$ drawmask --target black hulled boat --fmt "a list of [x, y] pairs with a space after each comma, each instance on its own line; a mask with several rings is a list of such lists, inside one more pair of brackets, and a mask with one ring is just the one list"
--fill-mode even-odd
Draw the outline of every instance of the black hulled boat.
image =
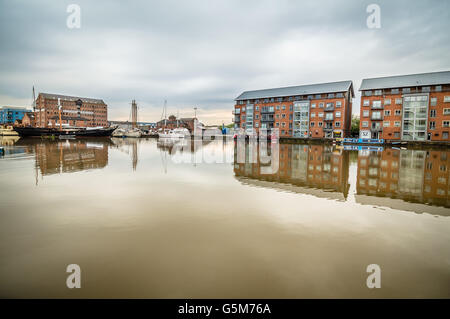
[[117, 127], [97, 128], [67, 128], [62, 130], [55, 128], [24, 127], [14, 127], [14, 130], [22, 137], [48, 136], [64, 136], [64, 135], [80, 137], [109, 137], [112, 133]]

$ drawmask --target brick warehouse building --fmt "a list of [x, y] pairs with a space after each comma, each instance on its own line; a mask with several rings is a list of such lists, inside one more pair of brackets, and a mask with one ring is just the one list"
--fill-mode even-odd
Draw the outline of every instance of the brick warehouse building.
[[258, 132], [260, 128], [279, 128], [280, 137], [322, 138], [345, 137], [350, 136], [352, 101], [354, 94], [352, 81], [335, 82], [268, 89], [244, 92], [235, 99], [236, 103], [233, 111], [235, 128], [240, 127], [246, 129], [247, 133]]
[[360, 126], [361, 137], [378, 138], [388, 140], [449, 141], [450, 123], [450, 71], [364, 79], [360, 87], [361, 95]]
[[39, 94], [36, 100], [35, 124], [39, 127], [55, 127], [59, 126], [58, 98], [60, 99], [62, 107], [61, 112], [62, 124], [79, 127], [89, 127], [108, 126], [107, 115], [107, 106], [102, 99], [97, 99], [69, 96], [44, 93], [39, 93]]

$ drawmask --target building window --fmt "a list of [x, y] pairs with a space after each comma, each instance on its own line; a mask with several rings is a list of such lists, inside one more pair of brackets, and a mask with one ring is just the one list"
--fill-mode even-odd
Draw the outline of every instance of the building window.
[[450, 121], [443, 121], [442, 124], [443, 127], [446, 128], [450, 127]]
[[444, 108], [443, 113], [445, 115], [450, 115], [450, 108]]
[[435, 121], [431, 121], [430, 120], [429, 125], [430, 130], [431, 130], [435, 129], [436, 125]]
[[372, 91], [364, 91], [364, 96], [372, 96]]
[[340, 122], [338, 121], [336, 122], [335, 123], [335, 127], [340, 127]]
[[315, 122], [311, 122], [310, 125], [312, 127], [316, 126], [315, 125]]
[[401, 110], [395, 110], [395, 114], [396, 116], [400, 116], [401, 114]]
[[276, 108], [276, 110], [280, 110], [280, 105], [277, 105]]
[[321, 94], [316, 94], [315, 97], [316, 99], [320, 99], [321, 98]]
[[335, 113], [336, 117], [341, 117], [341, 113], [342, 112], [338, 111]]
[[400, 98], [396, 98], [395, 100], [395, 104], [402, 104], [402, 99]]
[[441, 85], [437, 85], [436, 87], [435, 85], [435, 91], [437, 92], [441, 92], [442, 90], [442, 86]]
[[259, 114], [255, 114], [255, 119], [259, 119]]
[[390, 116], [391, 115], [391, 111], [389, 110], [384, 110], [384, 115], [386, 116]]
[[402, 122], [399, 121], [395, 121], [394, 124], [395, 127], [400, 127], [400, 123]]
[[443, 138], [444, 139], [449, 139], [449, 132], [443, 132], [443, 136], [442, 134]]
[[286, 114], [283, 113], [282, 116], [283, 119], [286, 118]]
[[450, 96], [444, 96], [444, 102], [450, 102]]
[[383, 123], [383, 127], [389, 127], [390, 125], [390, 121], [384, 121]]
[[399, 89], [397, 88], [393, 89], [391, 89], [391, 94], [399, 94]]
[[323, 118], [324, 114], [325, 113], [318, 113], [318, 117]]
[[323, 108], [324, 107], [324, 103], [322, 102], [319, 103], [319, 108]]
[[381, 112], [379, 111], [375, 111], [373, 112], [372, 113], [372, 117], [370, 118], [377, 120], [381, 119]]
[[430, 106], [436, 106], [437, 102], [437, 98], [436, 97], [432, 97], [430, 100]]
[[322, 122], [318, 122], [318, 126], [321, 127], [323, 126], [323, 123]]
[[363, 106], [369, 106], [370, 104], [370, 100], [365, 99], [363, 102]]
[[255, 109], [257, 111], [259, 111], [259, 106], [256, 106]]
[[382, 95], [382, 90], [375, 90], [374, 95], [378, 96]]
[[336, 97], [340, 98], [344, 97], [344, 94], [342, 93], [338, 93], [337, 92]]
[[316, 108], [316, 104], [314, 103], [312, 103], [311, 106], [311, 108]]
[[385, 99], [384, 102], [385, 105], [390, 105], [391, 103], [391, 99]]
[[289, 110], [289, 111], [293, 111], [293, 105], [290, 105]]
[[282, 127], [285, 127], [286, 125], [286, 123], [284, 122], [282, 122]]
[[431, 110], [430, 112], [430, 116], [431, 118], [435, 118], [436, 116], [436, 110]]
[[368, 121], [363, 121], [362, 123], [362, 127], [368, 127]]
[[277, 114], [276, 117], [278, 120], [280, 118], [279, 114]]
[[430, 92], [430, 87], [428, 86], [424, 87], [422, 87], [422, 92], [426, 93], [424, 92]]
[[334, 98], [335, 97], [334, 93], [329, 93], [328, 96], [328, 98]]
[[316, 113], [311, 113], [311, 118], [315, 118]]
[[369, 117], [369, 110], [363, 110], [363, 117]]
[[255, 122], [255, 127], [258, 128], [259, 126], [259, 122]]
[[284, 104], [282, 107], [282, 110], [285, 110], [286, 108], [286, 106]]
[[409, 88], [403, 88], [402, 91], [402, 93], [410, 93], [411, 91], [411, 89]]
[[341, 101], [336, 101], [336, 107], [341, 107], [342, 103]]
[[395, 138], [399, 138], [400, 136], [400, 132], [394, 132], [394, 136]]

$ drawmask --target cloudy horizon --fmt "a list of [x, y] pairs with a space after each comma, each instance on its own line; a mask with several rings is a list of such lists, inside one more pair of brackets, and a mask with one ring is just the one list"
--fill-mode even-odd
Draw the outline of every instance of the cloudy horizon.
[[[102, 99], [108, 104], [109, 120], [125, 120], [129, 119], [131, 99], [135, 99], [139, 106], [139, 121], [155, 122], [161, 118], [164, 100], [167, 100], [168, 113], [183, 116], [193, 116], [196, 106], [199, 119], [207, 124], [231, 123], [234, 99], [244, 91], [249, 90], [347, 80], [352, 80], [356, 93], [363, 78], [450, 70], [450, 50], [448, 13], [450, 5], [448, 1], [264, 1], [75, 1], [0, 1], [1, 46], [0, 105], [31, 106], [33, 84], [37, 91]], [[379, 4], [381, 11], [381, 29], [367, 28], [367, 6], [372, 3]], [[67, 28], [67, 6], [74, 3], [81, 7], [81, 28]], [[353, 114], [359, 114], [359, 93], [354, 101]]]

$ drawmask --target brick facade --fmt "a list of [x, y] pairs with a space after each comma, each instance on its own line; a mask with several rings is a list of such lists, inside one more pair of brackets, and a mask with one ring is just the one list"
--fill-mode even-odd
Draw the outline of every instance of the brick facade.
[[77, 127], [97, 127], [99, 126], [108, 127], [107, 114], [107, 106], [103, 100], [77, 97], [51, 94], [44, 93], [40, 93], [36, 100], [36, 107], [35, 122], [37, 127], [55, 127], [59, 126], [58, 97], [60, 100], [62, 108], [61, 110], [62, 124]]

